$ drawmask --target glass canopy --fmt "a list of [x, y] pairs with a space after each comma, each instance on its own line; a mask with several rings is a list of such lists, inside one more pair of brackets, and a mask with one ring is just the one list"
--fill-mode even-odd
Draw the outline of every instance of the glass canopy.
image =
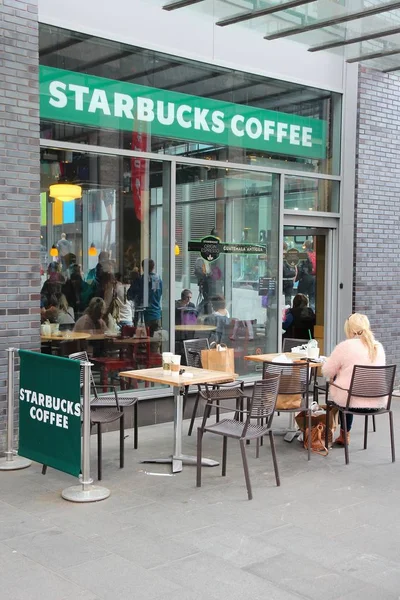
[[400, 70], [400, 0], [152, 0], [165, 10], [187, 10], [207, 13], [213, 15], [216, 27], [250, 27], [264, 37], [266, 45], [276, 39], [287, 38], [307, 45], [310, 52], [329, 51], [339, 53], [349, 62], [358, 62], [385, 72]]

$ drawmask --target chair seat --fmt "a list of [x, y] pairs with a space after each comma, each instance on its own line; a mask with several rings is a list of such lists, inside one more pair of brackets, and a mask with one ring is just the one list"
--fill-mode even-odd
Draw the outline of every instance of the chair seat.
[[[244, 423], [231, 419], [224, 419], [219, 422], [206, 427], [203, 431], [208, 431], [213, 433], [238, 439], [242, 438]], [[247, 429], [244, 439], [254, 439], [259, 437], [268, 431], [268, 427], [250, 423]]]
[[[220, 388], [213, 390], [215, 389], [208, 390], [207, 399], [212, 400], [224, 400], [241, 398], [244, 399], [248, 398], [248, 396], [244, 395], [239, 388]], [[201, 394], [203, 398], [206, 398], [203, 391]]]
[[347, 408], [339, 405], [329, 399], [329, 405], [340, 410], [356, 415], [370, 415], [383, 414], [389, 412], [387, 408], [375, 408], [377, 409], [372, 408], [364, 407], [366, 408], [351, 407]]
[[119, 420], [123, 415], [123, 413], [115, 409], [109, 408], [111, 409], [91, 410], [90, 420], [92, 424], [96, 424], [109, 423]]
[[[116, 401], [114, 395], [103, 395], [94, 399], [91, 403], [91, 408], [95, 408], [114, 407], [116, 406]], [[118, 402], [120, 406], [124, 408], [127, 407], [132, 406], [138, 402], [138, 398], [134, 398], [127, 396], [118, 396]]]

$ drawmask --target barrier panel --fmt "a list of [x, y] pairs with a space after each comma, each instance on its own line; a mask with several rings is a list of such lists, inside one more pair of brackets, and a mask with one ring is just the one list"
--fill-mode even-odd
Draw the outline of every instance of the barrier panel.
[[[14, 365], [15, 349], [9, 349], [7, 437], [7, 452], [3, 464], [25, 461], [24, 467], [30, 465], [29, 459], [79, 477], [81, 483], [63, 490], [62, 497], [67, 500], [77, 502], [91, 502], [106, 499], [111, 492], [105, 487], [93, 485], [93, 481], [90, 476], [90, 395], [91, 363], [74, 361], [69, 359], [24, 350], [20, 350], [19, 427], [19, 457], [12, 449], [13, 416], [14, 412]], [[21, 466], [14, 466], [7, 469], [24, 468]], [[11, 438], [11, 450], [8, 449]]]

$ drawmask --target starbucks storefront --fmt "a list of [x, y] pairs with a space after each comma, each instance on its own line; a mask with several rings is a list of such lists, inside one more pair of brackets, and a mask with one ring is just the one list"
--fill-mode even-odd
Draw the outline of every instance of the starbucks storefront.
[[[100, 296], [110, 305], [117, 278], [125, 293], [127, 302], [134, 301], [132, 323], [141, 327], [153, 302], [153, 293], [146, 290], [141, 300], [132, 292], [143, 268], [146, 281], [153, 266], [158, 276], [157, 310], [147, 357], [151, 366], [161, 350], [182, 351], [184, 339], [205, 337], [234, 347], [236, 371], [243, 377], [255, 377], [255, 365], [244, 360], [245, 355], [279, 350], [281, 343], [283, 307], [298, 292], [300, 267], [310, 247], [316, 255], [314, 292], [307, 295], [315, 311], [322, 344], [329, 345], [335, 308], [331, 300], [339, 218], [341, 94], [214, 66], [42, 24], [40, 30], [41, 192], [41, 264], [43, 285], [54, 270], [64, 289], [74, 290], [67, 300], [74, 305], [74, 321], [82, 315], [92, 297]], [[77, 197], [64, 202], [51, 185], [78, 185]], [[284, 267], [291, 256], [293, 288], [288, 298], [284, 291]], [[94, 349], [97, 356], [105, 355], [110, 349], [100, 344]], [[48, 311], [49, 298], [42, 294], [43, 315]], [[105, 276], [96, 281], [100, 269]], [[190, 302], [183, 312], [182, 303]]]

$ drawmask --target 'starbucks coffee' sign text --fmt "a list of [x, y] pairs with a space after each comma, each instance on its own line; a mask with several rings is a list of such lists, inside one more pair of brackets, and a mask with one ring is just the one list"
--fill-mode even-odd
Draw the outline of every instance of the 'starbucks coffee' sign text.
[[210, 99], [73, 72], [40, 66], [40, 118], [69, 122], [98, 127], [134, 131], [139, 129], [147, 133], [168, 138], [181, 139], [205, 143], [241, 147], [275, 153], [315, 158], [324, 158], [326, 150], [326, 121]]
[[78, 476], [81, 468], [81, 411], [80, 388], [80, 363], [69, 359], [20, 350], [19, 423], [19, 455], [68, 473]]

